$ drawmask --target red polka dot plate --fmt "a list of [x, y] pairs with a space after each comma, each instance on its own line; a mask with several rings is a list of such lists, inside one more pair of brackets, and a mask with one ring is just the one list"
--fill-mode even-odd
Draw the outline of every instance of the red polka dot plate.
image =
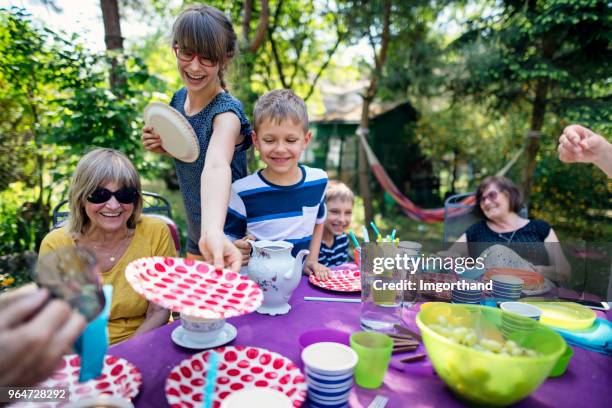
[[142, 295], [148, 300], [176, 312], [183, 312], [190, 316], [211, 319], [219, 319], [242, 315], [254, 311], [262, 304], [263, 294], [257, 283], [237, 273], [228, 270], [218, 271], [211, 265], [204, 262], [189, 259], [165, 257], [151, 257], [138, 259], [129, 264], [126, 269], [126, 278], [136, 292]]
[[[213, 401], [213, 408], [219, 408], [222, 400], [235, 391], [252, 387], [266, 387], [282, 392], [290, 398], [294, 407], [300, 407], [306, 398], [307, 386], [303, 374], [289, 359], [280, 354], [261, 348], [245, 346], [229, 346], [215, 349], [219, 356], [219, 363], [215, 387], [215, 395]], [[205, 351], [194, 355], [184, 360], [172, 369], [166, 381], [165, 391], [167, 400], [171, 408], [194, 408], [202, 405], [206, 372], [210, 351]]]
[[330, 270], [330, 277], [324, 281], [315, 277], [314, 274], [309, 276], [309, 282], [319, 287], [329, 290], [343, 292], [356, 292], [361, 291], [360, 271], [358, 270], [346, 269]]
[[[132, 399], [138, 394], [142, 381], [141, 373], [135, 366], [123, 358], [107, 355], [106, 354], [101, 376], [95, 379], [80, 383], [78, 381], [80, 370], [80, 355], [66, 355], [58, 368], [48, 379], [38, 385], [42, 387], [59, 388], [68, 388], [68, 394], [70, 402], [103, 395]], [[50, 403], [33, 402], [13, 405], [17, 407], [34, 407], [38, 408], [53, 407], [61, 407], [67, 405], [67, 402], [57, 403]]]

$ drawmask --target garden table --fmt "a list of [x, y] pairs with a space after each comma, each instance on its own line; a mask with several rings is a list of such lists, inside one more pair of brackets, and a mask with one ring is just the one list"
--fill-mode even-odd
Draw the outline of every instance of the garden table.
[[[281, 316], [271, 316], [254, 313], [227, 320], [238, 328], [238, 336], [228, 345], [245, 345], [261, 347], [283, 354], [299, 365], [301, 357], [297, 338], [305, 331], [324, 327], [350, 332], [359, 330], [359, 304], [330, 302], [304, 301], [304, 296], [345, 297], [358, 297], [358, 295], [325, 291], [312, 285], [303, 277], [290, 302], [292, 309], [288, 314]], [[573, 357], [566, 373], [561, 377], [549, 379], [529, 397], [516, 404], [517, 407], [612, 407], [612, 358], [575, 347]], [[108, 353], [127, 359], [140, 369], [143, 381], [142, 388], [134, 401], [136, 408], [149, 407], [155, 408], [168, 406], [164, 391], [166, 379], [171, 369], [181, 361], [199, 351], [186, 349], [174, 344], [171, 339], [171, 332], [180, 322], [174, 322], [111, 347]], [[430, 363], [426, 360], [409, 364], [403, 372], [390, 366], [381, 389], [369, 390], [354, 386], [349, 402], [351, 407], [366, 407], [378, 393], [389, 397], [388, 407], [436, 407], [465, 406], [432, 370]], [[417, 331], [415, 320], [416, 310], [404, 309], [403, 321], [407, 327]], [[416, 352], [423, 352], [422, 344]], [[411, 354], [399, 354], [406, 357]], [[394, 356], [394, 360], [401, 358]]]

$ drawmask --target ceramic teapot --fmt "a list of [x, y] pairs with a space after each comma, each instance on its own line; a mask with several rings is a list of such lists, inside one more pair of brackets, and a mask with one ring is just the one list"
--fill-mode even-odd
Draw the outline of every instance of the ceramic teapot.
[[252, 248], [252, 254], [248, 264], [248, 276], [260, 286], [264, 295], [262, 306], [256, 310], [261, 314], [280, 315], [288, 313], [291, 308], [288, 302], [293, 292], [300, 282], [302, 271], [303, 257], [309, 254], [309, 250], [302, 250], [298, 253], [296, 259], [292, 257], [291, 252], [294, 244], [284, 241], [254, 241], [248, 240]]

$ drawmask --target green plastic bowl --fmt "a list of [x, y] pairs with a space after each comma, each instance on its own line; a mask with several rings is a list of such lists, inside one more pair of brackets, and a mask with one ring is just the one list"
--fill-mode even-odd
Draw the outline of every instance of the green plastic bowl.
[[540, 356], [535, 357], [500, 355], [474, 349], [457, 343], [441, 335], [428, 326], [432, 324], [438, 324], [438, 316], [444, 316], [450, 324], [474, 329], [480, 338], [487, 338], [500, 341], [505, 339], [500, 329], [502, 325], [502, 316], [507, 313], [495, 308], [463, 304], [433, 303], [425, 303], [416, 318], [417, 325], [420, 329], [424, 344], [435, 371], [458, 396], [474, 403], [492, 406], [503, 406], [517, 402], [530, 394], [544, 382], [560, 357], [566, 349], [566, 343], [556, 332], [528, 318], [510, 313], [514, 321], [524, 320], [525, 327], [529, 328], [518, 332], [510, 338], [520, 346], [538, 351]]

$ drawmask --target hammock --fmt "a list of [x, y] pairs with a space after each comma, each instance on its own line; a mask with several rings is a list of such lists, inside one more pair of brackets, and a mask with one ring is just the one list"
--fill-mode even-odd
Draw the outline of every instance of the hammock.
[[[365, 138], [366, 130], [359, 128], [357, 134], [364, 148], [371, 169], [378, 182], [400, 207], [405, 214], [416, 221], [431, 223], [444, 221], [445, 217], [445, 208], [427, 209], [422, 209], [416, 205], [400, 191], [388, 175], [369, 145]], [[509, 162], [501, 170], [496, 173], [496, 176], [501, 176], [505, 174], [519, 158], [522, 151], [521, 148]], [[476, 200], [475, 194], [466, 198], [459, 203], [463, 206], [469, 206], [475, 204]], [[466, 208], [448, 208], [447, 213], [453, 215], [466, 211]]]

